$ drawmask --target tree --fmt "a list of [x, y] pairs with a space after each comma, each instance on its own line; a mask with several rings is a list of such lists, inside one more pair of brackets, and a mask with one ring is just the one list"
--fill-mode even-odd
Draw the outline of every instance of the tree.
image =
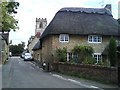
[[14, 32], [17, 28], [18, 30], [18, 25], [17, 27], [18, 22], [15, 18], [14, 14], [15, 14], [18, 12], [16, 11], [19, 5], [19, 3], [18, 2], [14, 2], [14, 0], [10, 0], [9, 2], [7, 1], [1, 2], [0, 5], [2, 12], [1, 10], [0, 18], [0, 22], [2, 22], [0, 25], [1, 29], [2, 27], [2, 32], [9, 32], [10, 30], [14, 30]]
[[24, 50], [25, 45], [24, 44], [26, 43], [22, 42], [20, 44], [16, 45], [10, 45], [9, 49], [10, 53], [11, 51], [13, 55], [20, 55]]
[[112, 66], [116, 66], [116, 65], [117, 61], [116, 63], [117, 59], [117, 55], [116, 50], [117, 52], [116, 42], [114, 38], [112, 36], [109, 43], [109, 45], [108, 54], [110, 62], [111, 67]]

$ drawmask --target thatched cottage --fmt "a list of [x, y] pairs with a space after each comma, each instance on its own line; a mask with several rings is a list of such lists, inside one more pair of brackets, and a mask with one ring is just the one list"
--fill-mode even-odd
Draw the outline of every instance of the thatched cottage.
[[85, 45], [92, 46], [94, 50], [94, 56], [96, 60], [96, 63], [100, 61], [102, 61], [102, 56], [104, 55], [105, 57], [106, 53], [103, 53], [109, 42], [111, 36], [115, 37], [117, 40], [119, 36], [120, 37], [118, 34], [118, 23], [113, 17], [109, 9], [110, 8], [75, 8], [71, 7], [73, 8], [63, 8], [58, 11], [52, 20], [46, 28], [42, 35], [41, 34], [40, 40], [37, 44], [33, 49], [36, 56], [35, 59], [40, 61], [41, 62], [45, 61], [50, 63], [56, 61], [56, 49], [65, 47], [67, 48], [68, 56], [69, 57], [72, 48], [77, 45]]

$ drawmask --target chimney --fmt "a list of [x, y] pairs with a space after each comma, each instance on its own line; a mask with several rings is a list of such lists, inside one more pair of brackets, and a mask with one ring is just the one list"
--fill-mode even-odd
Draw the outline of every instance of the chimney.
[[106, 6], [104, 8], [110, 12], [111, 13], [112, 13], [112, 9], [111, 4], [106, 4]]

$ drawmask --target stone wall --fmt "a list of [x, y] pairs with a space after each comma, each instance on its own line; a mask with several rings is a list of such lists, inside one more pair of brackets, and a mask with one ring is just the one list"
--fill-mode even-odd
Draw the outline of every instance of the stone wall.
[[103, 43], [88, 43], [88, 36], [73, 35], [70, 35], [70, 39], [68, 43], [63, 43], [59, 42], [59, 35], [54, 35], [53, 38], [52, 43], [53, 41], [52, 45], [54, 50], [57, 46], [58, 48], [63, 47], [67, 47], [68, 51], [72, 51], [70, 50], [73, 49], [74, 46], [79, 45], [85, 45], [92, 46], [94, 50], [95, 53], [99, 53], [103, 52], [103, 51], [106, 46], [107, 45], [108, 45], [110, 37], [103, 37], [102, 42]]
[[39, 49], [40, 50], [33, 51], [33, 56], [34, 60], [37, 60], [41, 62], [41, 50]]
[[44, 39], [42, 43], [42, 61], [51, 62], [52, 60], [52, 37], [48, 37]]
[[100, 81], [110, 83], [115, 83], [115, 85], [118, 81], [118, 77], [117, 68], [109, 67], [105, 67], [93, 65], [87, 65], [73, 64], [65, 63], [67, 64], [63, 63], [54, 63], [53, 66], [53, 70], [55, 70], [55, 71], [67, 74], [76, 76], [89, 79]]
[[88, 43], [88, 36], [73, 35], [69, 35], [70, 39], [69, 37], [69, 42], [67, 43], [63, 43], [59, 42], [59, 35], [55, 35], [53, 36], [52, 37], [52, 53], [55, 61], [57, 59], [56, 56], [55, 52], [56, 54], [56, 49], [59, 48], [67, 47], [65, 48], [67, 48], [67, 52], [71, 52], [71, 50], [75, 47], [73, 46], [80, 45], [85, 45], [93, 47], [94, 53], [102, 53], [107, 45], [108, 45], [110, 37], [105, 36], [107, 37], [103, 37], [102, 42], [103, 43]]
[[80, 45], [87, 45], [93, 47], [94, 51], [94, 53], [102, 53], [106, 46], [108, 45], [110, 37], [103, 37], [102, 43], [95, 43], [97, 44], [92, 43], [88, 43], [88, 36], [73, 35], [69, 35], [70, 38], [68, 43], [63, 43], [59, 42], [59, 35], [51, 35], [47, 37], [42, 40], [42, 47], [41, 51], [42, 49], [40, 56], [42, 60], [43, 61], [52, 62], [56, 62], [57, 58], [56, 51], [57, 48], [61, 48], [65, 47], [67, 48], [67, 52], [71, 52], [71, 50], [75, 47], [73, 46]]

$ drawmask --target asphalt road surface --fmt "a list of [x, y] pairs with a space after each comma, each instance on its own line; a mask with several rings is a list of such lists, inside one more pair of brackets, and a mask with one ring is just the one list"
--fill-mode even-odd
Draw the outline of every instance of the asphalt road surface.
[[24, 60], [18, 57], [12, 57], [10, 58], [8, 63], [2, 66], [2, 88], [89, 88], [93, 90], [93, 89], [104, 90], [104, 88], [116, 88], [116, 86], [102, 84], [92, 81], [81, 79], [60, 74], [53, 72], [55, 73], [51, 72], [46, 72], [44, 71], [40, 68], [39, 68], [34, 64], [30, 61], [22, 61]]

